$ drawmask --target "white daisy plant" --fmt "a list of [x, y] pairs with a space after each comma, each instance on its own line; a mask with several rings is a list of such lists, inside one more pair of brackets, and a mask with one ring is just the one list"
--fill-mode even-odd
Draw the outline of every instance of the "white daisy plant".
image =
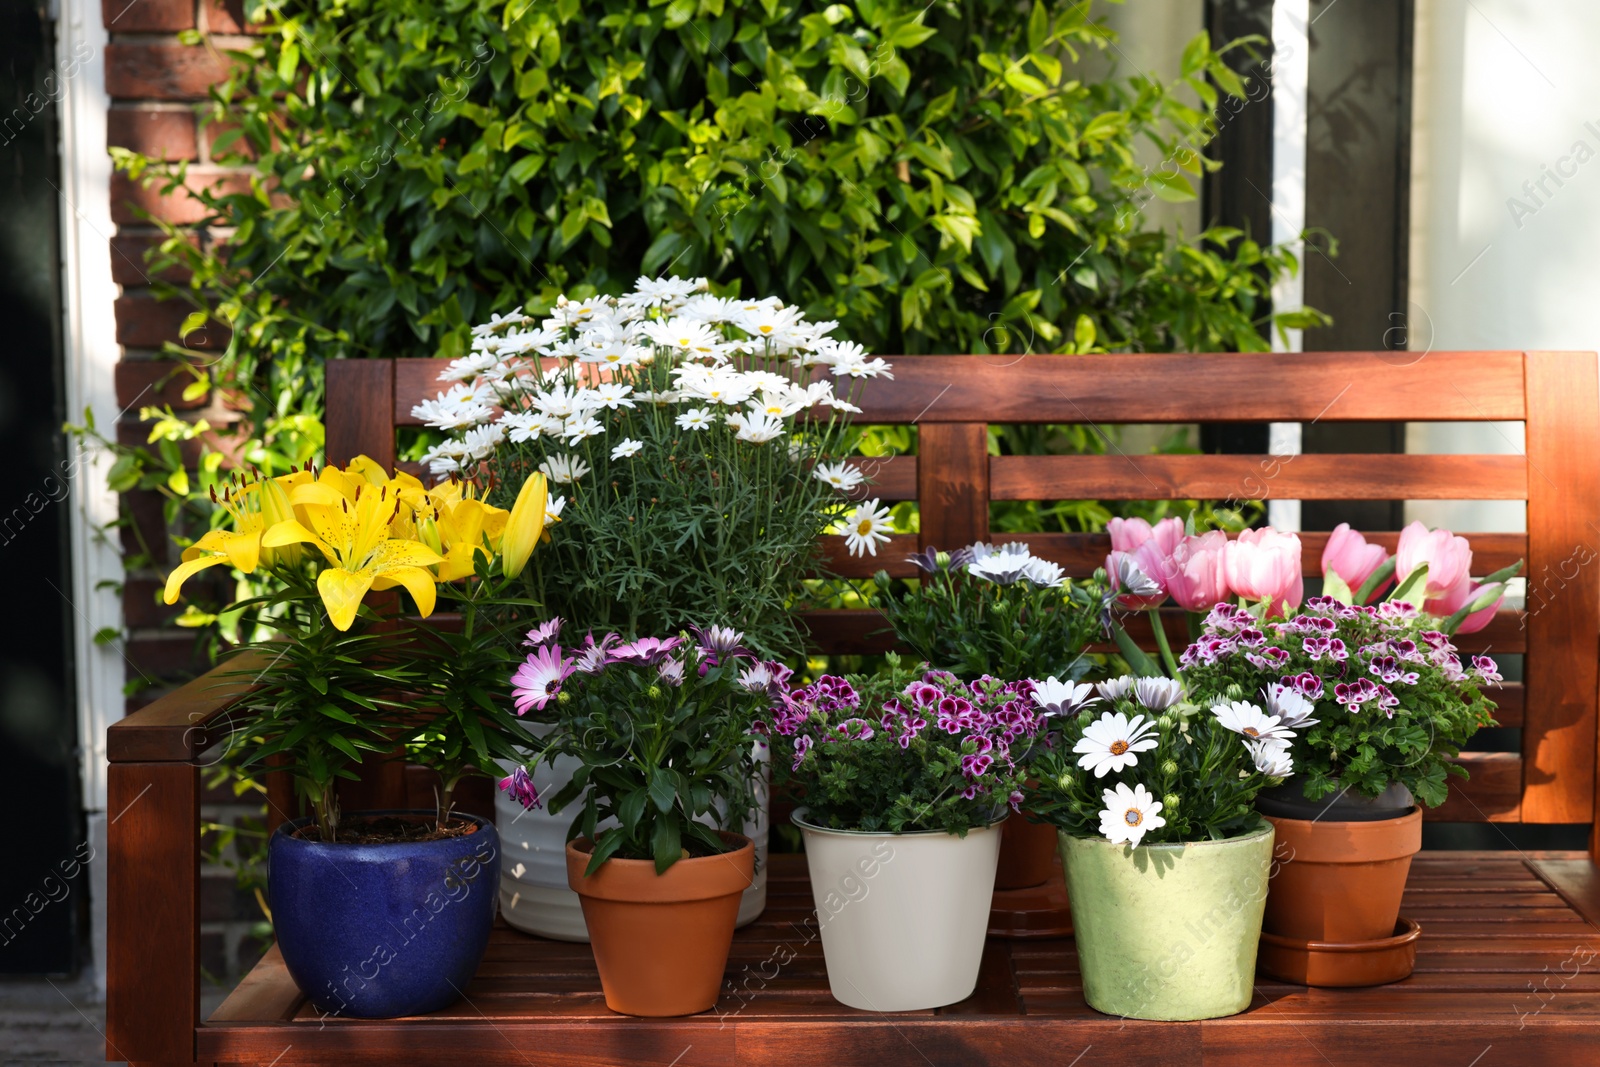
[[[421, 458], [432, 475], [487, 475], [490, 484], [519, 484], [523, 474], [542, 469], [566, 493], [565, 514], [535, 572], [537, 595], [553, 611], [624, 631], [669, 632], [713, 603], [768, 652], [799, 652], [801, 631], [786, 610], [818, 536], [853, 514], [847, 494], [866, 481], [860, 469], [846, 465], [848, 421], [870, 379], [891, 374], [888, 363], [833, 333], [837, 327], [775, 297], [713, 291], [705, 278], [641, 277], [620, 296], [581, 291], [514, 308], [473, 327], [470, 352], [441, 366], [439, 396], [416, 405], [415, 417], [436, 436]], [[850, 543], [857, 554], [872, 554], [889, 534], [889, 514], [875, 508]], [[584, 552], [587, 540], [606, 544], [618, 562], [598, 565]], [[624, 605], [648, 601], [641, 618]]]

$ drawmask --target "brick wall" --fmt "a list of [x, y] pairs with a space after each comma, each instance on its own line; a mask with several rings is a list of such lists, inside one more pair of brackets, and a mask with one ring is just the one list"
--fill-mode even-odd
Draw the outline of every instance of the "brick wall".
[[[241, 175], [209, 161], [207, 135], [199, 129], [195, 108], [226, 72], [225, 50], [248, 41], [240, 0], [103, 0], [103, 18], [111, 38], [105, 53], [107, 91], [111, 99], [107, 125], [108, 144], [167, 159], [189, 161], [191, 185], [244, 183]], [[226, 339], [215, 328], [180, 340], [179, 329], [189, 309], [184, 303], [154, 299], [143, 254], [159, 240], [159, 232], [134, 210], [136, 206], [170, 222], [189, 223], [201, 216], [196, 204], [181, 195], [163, 196], [117, 175], [113, 178], [111, 208], [118, 231], [110, 237], [113, 277], [122, 291], [112, 311], [123, 356], [116, 373], [117, 404], [128, 411], [117, 431], [119, 441], [142, 444], [149, 430], [137, 422], [140, 407], [168, 405], [188, 418], [203, 418], [224, 432], [239, 419], [214, 390], [210, 398], [186, 402], [180, 394], [194, 376], [160, 350], [165, 341], [181, 342], [189, 351], [187, 362], [204, 372]], [[159, 603], [165, 573], [177, 562], [163, 517], [160, 497], [152, 491], [125, 494], [122, 511], [133, 523], [121, 536], [130, 556], [149, 550], [153, 565], [129, 573], [122, 593], [130, 675], [156, 683], [128, 699], [130, 711], [164, 691], [169, 681], [206, 667], [193, 633], [170, 624], [179, 609]], [[214, 980], [229, 986], [256, 961], [263, 946], [252, 929], [263, 917], [252, 894], [238, 889], [231, 869], [217, 864], [203, 869], [201, 901], [202, 965]], [[209, 823], [236, 824], [257, 814], [260, 806], [224, 785], [206, 791], [202, 818]], [[199, 31], [202, 44], [183, 44], [179, 35]]]

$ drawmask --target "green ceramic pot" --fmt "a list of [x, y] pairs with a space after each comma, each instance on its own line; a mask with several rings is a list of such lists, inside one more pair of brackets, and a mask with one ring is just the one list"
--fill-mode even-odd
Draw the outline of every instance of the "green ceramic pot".
[[1109, 1015], [1151, 1020], [1193, 1020], [1233, 1015], [1249, 1006], [1272, 858], [1274, 832], [1270, 825], [1254, 833], [1229, 840], [1132, 848], [1100, 839], [1086, 840], [1060, 835], [1085, 998], [1090, 1006]]

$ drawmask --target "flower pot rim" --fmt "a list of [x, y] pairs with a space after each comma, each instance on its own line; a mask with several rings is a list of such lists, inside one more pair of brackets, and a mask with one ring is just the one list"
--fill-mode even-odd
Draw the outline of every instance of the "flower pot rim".
[[1193, 847], [1211, 847], [1240, 846], [1258, 841], [1261, 837], [1272, 835], [1276, 829], [1269, 823], [1258, 829], [1245, 834], [1219, 840], [1215, 839], [1187, 842], [1142, 844], [1135, 846], [1110, 841], [1103, 837], [1076, 837], [1063, 830], [1058, 832], [1063, 840], [1090, 846], [1097, 845], [1120, 850], [1131, 856], [1140, 852], [1161, 852], [1178, 853]]
[[[365, 850], [392, 854], [402, 849], [433, 851], [447, 851], [463, 842], [473, 842], [485, 829], [494, 830], [494, 820], [459, 811], [451, 814], [452, 821], [460, 820], [472, 823], [478, 828], [474, 833], [425, 841], [358, 842], [350, 841], [313, 841], [294, 836], [294, 831], [314, 823], [314, 816], [308, 816], [281, 823], [272, 833], [268, 843], [282, 840], [288, 848], [324, 850], [331, 854], [351, 859], [367, 858], [359, 854]], [[433, 809], [386, 808], [382, 809], [363, 809], [341, 814], [341, 820], [394, 815], [417, 816], [431, 819], [437, 815]]]
[[[801, 815], [809, 810], [801, 806], [790, 815], [791, 822], [805, 831], [821, 834], [865, 838], [903, 838], [923, 836], [934, 836], [961, 837], [962, 835], [937, 829], [896, 832], [829, 828], [806, 821]], [[1010, 816], [1009, 812], [1005, 817], [984, 825], [976, 825], [968, 829], [968, 834], [999, 828]]]
[[1265, 816], [1277, 829], [1279, 841], [1294, 849], [1295, 858], [1306, 862], [1330, 864], [1367, 864], [1408, 858], [1421, 849], [1423, 811], [1418, 805], [1408, 813], [1391, 819], [1346, 821], [1304, 820]]
[[[728, 852], [681, 858], [663, 873], [655, 872], [654, 861], [611, 857], [592, 875], [582, 874], [594, 844], [585, 837], [574, 838], [565, 847], [569, 887], [581, 897], [641, 904], [679, 903], [741, 894], [753, 884], [755, 851], [753, 839], [727, 830], [717, 830], [724, 840], [743, 842], [741, 846]], [[731, 873], [719, 880], [711, 872], [722, 873], [723, 862]]]

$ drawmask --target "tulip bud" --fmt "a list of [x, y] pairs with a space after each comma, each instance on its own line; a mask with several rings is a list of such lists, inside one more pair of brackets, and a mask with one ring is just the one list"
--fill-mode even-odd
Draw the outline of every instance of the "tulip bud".
[[1176, 812], [1180, 805], [1180, 796], [1171, 792], [1163, 796], [1162, 801], [1164, 811], [1170, 814]]

